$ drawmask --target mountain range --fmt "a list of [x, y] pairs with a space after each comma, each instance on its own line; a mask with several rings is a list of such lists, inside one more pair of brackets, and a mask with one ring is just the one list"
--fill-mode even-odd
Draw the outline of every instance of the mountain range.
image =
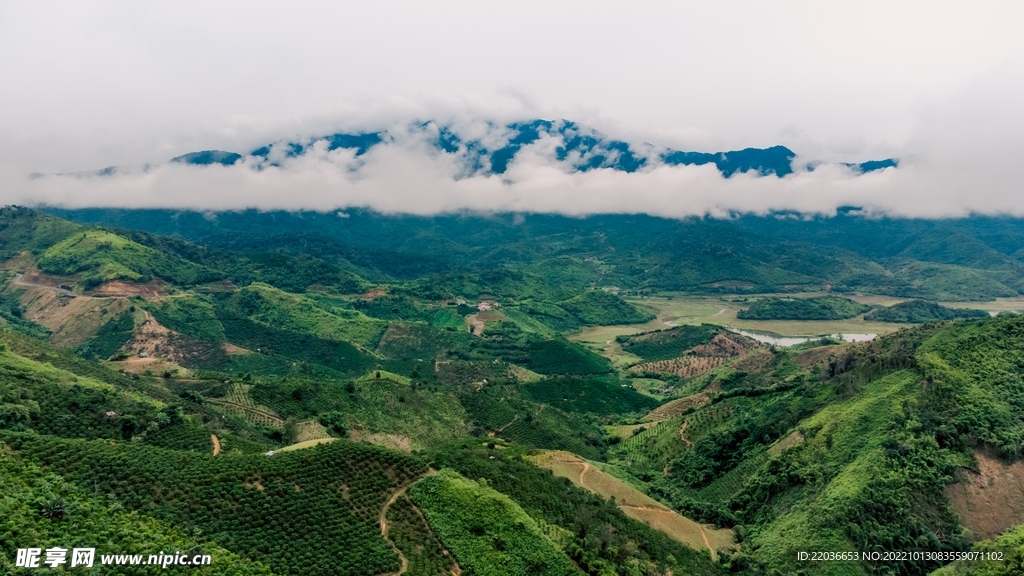
[[[217, 164], [231, 166], [247, 157], [256, 162], [275, 163], [285, 158], [302, 155], [318, 142], [323, 142], [327, 151], [342, 149], [352, 150], [357, 158], [375, 147], [386, 145], [405, 135], [412, 134], [424, 137], [436, 151], [463, 157], [466, 167], [466, 176], [480, 174], [503, 174], [523, 149], [546, 138], [555, 138], [554, 160], [567, 163], [576, 172], [603, 168], [632, 173], [654, 165], [697, 165], [714, 164], [724, 177], [753, 170], [761, 176], [772, 175], [783, 177], [793, 172], [796, 153], [785, 146], [777, 146], [718, 152], [696, 152], [662, 148], [647, 144], [639, 146], [611, 138], [595, 130], [572, 121], [538, 119], [490, 127], [497, 137], [471, 138], [460, 136], [453, 127], [432, 122], [414, 124], [399, 132], [385, 130], [374, 132], [336, 133], [299, 140], [283, 140], [256, 148], [246, 153], [212, 150], [188, 153], [172, 158], [173, 162], [195, 165]], [[898, 160], [890, 158], [846, 165], [862, 173], [898, 166]]]

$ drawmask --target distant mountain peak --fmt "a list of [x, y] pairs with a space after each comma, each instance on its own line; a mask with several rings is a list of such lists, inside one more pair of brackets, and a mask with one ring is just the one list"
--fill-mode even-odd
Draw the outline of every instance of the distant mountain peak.
[[[595, 169], [610, 169], [630, 173], [655, 165], [700, 165], [713, 164], [726, 179], [738, 173], [754, 172], [760, 176], [783, 177], [793, 172], [792, 162], [797, 153], [784, 146], [778, 145], [766, 148], [747, 148], [739, 150], [714, 152], [681, 151], [670, 148], [638, 147], [625, 141], [613, 139], [593, 129], [569, 120], [536, 119], [494, 127], [504, 133], [504, 142], [499, 144], [487, 143], [483, 140], [460, 136], [451, 126], [428, 121], [410, 126], [409, 130], [437, 134], [430, 141], [441, 153], [462, 155], [469, 176], [480, 174], [504, 174], [523, 149], [547, 138], [556, 138], [560, 143], [554, 148], [554, 160], [570, 165], [572, 170], [582, 172]], [[342, 149], [353, 150], [356, 157], [364, 155], [375, 147], [386, 144], [392, 139], [387, 129], [376, 132], [335, 133], [300, 141], [280, 141], [253, 149], [247, 156], [274, 165], [283, 159], [302, 155], [318, 142], [325, 142], [327, 151]], [[241, 153], [217, 150], [204, 150], [175, 157], [170, 161], [194, 165], [232, 165], [245, 158]], [[890, 159], [844, 164], [862, 173], [898, 166], [898, 161]]]

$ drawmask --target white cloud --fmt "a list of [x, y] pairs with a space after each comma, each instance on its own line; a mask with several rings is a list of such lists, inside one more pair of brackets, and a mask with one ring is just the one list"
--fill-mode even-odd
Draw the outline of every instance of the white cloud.
[[[962, 216], [971, 213], [1001, 213], [1024, 216], [1024, 169], [1011, 158], [1023, 150], [1021, 132], [980, 110], [965, 111], [977, 98], [955, 100], [922, 116], [915, 142], [921, 152], [903, 158], [899, 169], [889, 169], [861, 175], [840, 164], [819, 164], [814, 171], [801, 170], [784, 178], [739, 174], [724, 179], [714, 166], [653, 166], [634, 174], [608, 169], [574, 172], [568, 162], [554, 159], [561, 139], [550, 135], [523, 149], [502, 175], [466, 177], [466, 157], [441, 152], [428, 141], [437, 133], [391, 126], [389, 141], [356, 158], [353, 150], [327, 151], [325, 141], [316, 142], [301, 156], [288, 158], [276, 151], [270, 156], [281, 165], [269, 165], [251, 156], [233, 167], [168, 164], [147, 168], [122, 169], [114, 176], [49, 176], [30, 178], [9, 166], [0, 171], [0, 202], [32, 205], [188, 208], [201, 210], [266, 209], [341, 211], [357, 206], [389, 213], [429, 214], [467, 210], [489, 212], [552, 212], [573, 215], [604, 213], [644, 213], [672, 217], [786, 210], [831, 215], [839, 205], [863, 206], [867, 212], [920, 217]], [[463, 133], [499, 142], [505, 129], [493, 123], [465, 121], [458, 126]]]
[[[1010, 1], [982, 5], [871, 3], [850, 7], [817, 2], [665, 2], [568, 4], [537, 2], [496, 5], [454, 1], [441, 6], [382, 2], [365, 4], [327, 3], [283, 7], [266, 3], [66, 5], [59, 9], [34, 4], [0, 6], [0, 109], [0, 203], [231, 209], [248, 207], [329, 210], [357, 206], [422, 213], [468, 209], [587, 213], [621, 211], [671, 215], [788, 209], [827, 214], [842, 204], [913, 216], [961, 215], [972, 212], [1024, 214], [1024, 106], [1024, 43], [1017, 27], [1024, 5]], [[432, 119], [495, 149], [509, 137], [504, 123], [537, 117], [568, 118], [630, 142], [704, 151], [787, 145], [807, 158], [833, 163], [900, 156], [901, 169], [858, 176], [836, 164], [782, 178], [722, 177], [711, 167], [656, 167], [634, 175], [602, 170], [573, 174], [550, 158], [549, 140], [522, 154], [503, 176], [465, 178], [465, 159], [444, 155], [396, 127]], [[269, 142], [383, 127], [398, 133], [396, 141], [358, 158], [320, 148], [271, 168], [167, 165], [125, 171], [113, 177], [28, 177], [29, 172], [73, 172], [111, 165], [157, 163], [192, 150], [221, 149], [244, 152]]]

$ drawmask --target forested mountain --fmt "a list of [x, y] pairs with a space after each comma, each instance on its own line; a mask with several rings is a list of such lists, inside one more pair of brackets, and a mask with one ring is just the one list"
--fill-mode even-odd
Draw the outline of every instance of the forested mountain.
[[[1015, 574], [1024, 559], [1018, 486], [1024, 477], [1024, 316], [955, 311], [933, 300], [981, 300], [1017, 295], [1017, 220], [990, 219], [932, 222], [863, 219], [850, 213], [830, 222], [767, 218], [669, 220], [643, 216], [564, 217], [535, 215], [390, 216], [355, 210], [331, 214], [101, 210], [44, 212], [8, 206], [0, 211], [0, 518], [0, 574], [18, 573], [16, 549], [96, 545], [99, 554], [211, 554], [210, 574], [591, 574], [595, 575], [854, 574]], [[789, 347], [765, 344], [726, 326], [676, 314], [671, 324], [651, 301], [705, 308], [708, 293], [762, 322], [865, 322], [865, 312], [893, 321], [892, 332], [858, 344], [827, 336]], [[825, 562], [800, 560], [799, 551], [856, 552], [857, 559]], [[999, 550], [1002, 561], [954, 561], [956, 552]], [[152, 567], [97, 565], [96, 573], [144, 574]], [[876, 232], [889, 246], [854, 242], [857, 230]], [[887, 550], [912, 553], [895, 562], [863, 555]], [[931, 299], [876, 304], [881, 294]]]
[[[574, 283], [636, 291], [679, 291], [691, 293], [794, 292], [828, 289], [837, 292], [860, 292], [945, 301], [976, 301], [1016, 295], [1024, 286], [1024, 220], [981, 217], [943, 221], [866, 218], [849, 211], [830, 219], [802, 219], [779, 215], [722, 220], [707, 218], [677, 220], [641, 215], [605, 215], [577, 218], [541, 214], [447, 215], [428, 217], [380, 214], [361, 210], [328, 213], [239, 211], [208, 214], [187, 211], [102, 209], [72, 210], [49, 209], [51, 214], [81, 222], [128, 230], [136, 229], [245, 253], [272, 252], [318, 259], [376, 281], [501, 269], [571, 273]], [[142, 244], [155, 241], [132, 236]]]

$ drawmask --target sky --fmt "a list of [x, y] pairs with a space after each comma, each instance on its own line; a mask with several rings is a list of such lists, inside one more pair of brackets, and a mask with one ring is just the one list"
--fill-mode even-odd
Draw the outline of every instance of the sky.
[[[975, 212], [1024, 215], [1024, 112], [1024, 41], [1018, 29], [1024, 18], [1024, 3], [1016, 2], [608, 2], [394, 2], [37, 2], [0, 5], [0, 203], [166, 207], [328, 209], [356, 206], [424, 213], [465, 209], [584, 213], [626, 211], [671, 215], [790, 209], [827, 214], [841, 204], [914, 217], [955, 216]], [[784, 178], [723, 177], [706, 168], [653, 166], [634, 176], [602, 170], [576, 175], [550, 158], [554, 143], [544, 142], [523, 154], [505, 177], [458, 179], [458, 162], [429, 151], [415, 136], [402, 137], [361, 159], [317, 152], [270, 171], [247, 165], [209, 169], [163, 165], [170, 157], [204, 148], [246, 151], [267, 143], [346, 130], [395, 130], [413, 121], [451, 122], [472, 133], [484, 125], [533, 118], [570, 119], [632, 143], [705, 152], [786, 144], [803, 158], [826, 162], [825, 168]], [[899, 157], [900, 169], [858, 177], [833, 162]], [[134, 167], [115, 177], [29, 176], [87, 171], [113, 165]]]

